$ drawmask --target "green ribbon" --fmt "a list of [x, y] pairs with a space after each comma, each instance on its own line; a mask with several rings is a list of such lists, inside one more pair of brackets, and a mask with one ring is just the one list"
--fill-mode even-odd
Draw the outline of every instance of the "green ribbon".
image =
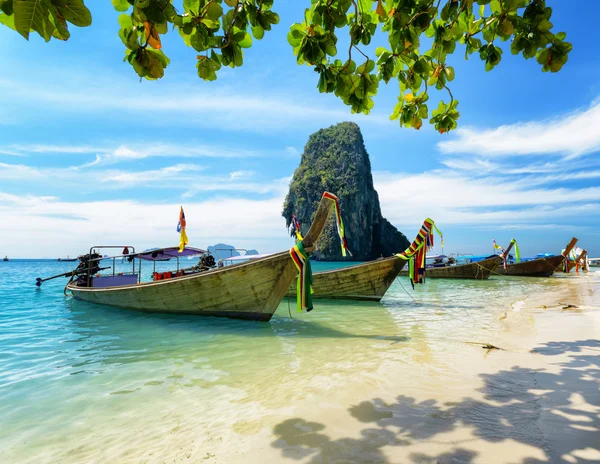
[[521, 258], [519, 248], [517, 243], [515, 239], [510, 240], [512, 241], [510, 242], [514, 244], [514, 246], [516, 262], [519, 263], [521, 262]]

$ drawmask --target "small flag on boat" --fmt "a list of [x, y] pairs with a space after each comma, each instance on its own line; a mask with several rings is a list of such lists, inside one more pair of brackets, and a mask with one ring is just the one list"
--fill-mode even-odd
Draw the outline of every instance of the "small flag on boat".
[[295, 234], [297, 238], [299, 241], [303, 240], [300, 229], [300, 225], [294, 213], [292, 216], [292, 224], [294, 228]]
[[184, 212], [182, 207], [180, 207], [180, 211], [179, 220], [177, 227], [177, 231], [180, 232], [180, 239], [179, 252], [183, 252], [185, 247], [188, 243], [188, 238], [185, 230], [186, 226], [186, 221]]
[[500, 250], [504, 251], [503, 247], [502, 247], [496, 243], [495, 239], [493, 237], [493, 245], [494, 249], [499, 250]]

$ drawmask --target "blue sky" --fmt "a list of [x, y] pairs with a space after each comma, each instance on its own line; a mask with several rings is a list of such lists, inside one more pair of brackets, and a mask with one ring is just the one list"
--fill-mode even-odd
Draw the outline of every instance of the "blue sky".
[[[489, 253], [493, 236], [500, 244], [516, 237], [524, 255], [559, 251], [574, 234], [593, 256], [600, 255], [600, 66], [595, 45], [595, 23], [600, 14], [600, 1], [578, 0], [576, 12], [566, 1], [547, 1], [554, 8], [553, 23], [574, 45], [569, 61], [559, 74], [542, 73], [538, 63], [505, 52], [500, 66], [488, 74], [476, 55], [466, 62], [460, 49], [450, 60], [457, 73], [451, 88], [460, 105], [459, 131], [441, 136], [426, 122], [421, 130], [403, 129], [388, 119], [398, 96], [398, 84], [381, 85], [371, 116], [356, 116], [333, 96], [317, 93], [317, 75], [307, 66], [299, 67], [285, 38], [290, 25], [301, 20], [306, 1], [275, 3], [281, 22], [245, 53], [243, 68], [222, 70], [216, 82], [202, 82], [195, 73], [195, 50], [186, 48], [177, 33], [169, 31], [162, 43], [171, 62], [162, 81], [142, 82], [122, 59], [125, 50], [118, 36], [118, 14], [105, 2], [88, 2], [94, 18], [92, 28], [72, 28], [70, 41], [45, 43], [37, 36], [27, 42], [15, 32], [0, 26], [0, 254], [18, 257], [77, 255], [95, 243], [131, 243], [141, 248], [178, 244], [176, 225], [180, 204], [185, 207], [191, 244], [202, 247], [219, 241], [271, 253], [291, 246], [281, 214], [287, 186], [311, 132], [348, 119], [359, 123], [371, 161], [384, 215], [412, 240], [425, 216], [434, 218], [445, 235], [446, 252]], [[447, 95], [432, 91], [431, 108]]]

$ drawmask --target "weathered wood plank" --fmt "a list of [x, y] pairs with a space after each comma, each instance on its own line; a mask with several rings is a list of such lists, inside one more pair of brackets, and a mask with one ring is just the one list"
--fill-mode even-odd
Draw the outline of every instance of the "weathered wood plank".
[[[322, 299], [344, 299], [378, 301], [382, 298], [406, 262], [394, 256], [344, 268], [321, 272], [313, 274], [313, 298]], [[287, 292], [287, 296], [296, 297], [296, 284], [292, 283]]]
[[503, 269], [499, 270], [499, 273], [503, 275], [534, 277], [548, 277], [552, 275], [557, 268], [563, 263], [564, 258], [561, 254], [556, 256], [546, 257], [524, 262], [511, 264], [508, 265], [505, 273]]

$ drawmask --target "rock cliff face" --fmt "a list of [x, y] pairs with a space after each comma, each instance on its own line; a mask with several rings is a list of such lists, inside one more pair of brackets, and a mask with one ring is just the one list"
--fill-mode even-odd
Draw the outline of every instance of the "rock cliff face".
[[[359, 127], [353, 122], [345, 122], [318, 131], [310, 136], [299, 165], [294, 174], [289, 191], [284, 203], [283, 215], [289, 227], [293, 213], [297, 215], [303, 234], [307, 232], [323, 192], [328, 190], [339, 197], [342, 216], [349, 248], [353, 255], [345, 260], [365, 261], [387, 256], [404, 251], [409, 245], [407, 238], [382, 216], [378, 195], [373, 186], [370, 160]], [[331, 217], [318, 243], [318, 248], [312, 255], [315, 259], [336, 261], [343, 260], [334, 217]]]

